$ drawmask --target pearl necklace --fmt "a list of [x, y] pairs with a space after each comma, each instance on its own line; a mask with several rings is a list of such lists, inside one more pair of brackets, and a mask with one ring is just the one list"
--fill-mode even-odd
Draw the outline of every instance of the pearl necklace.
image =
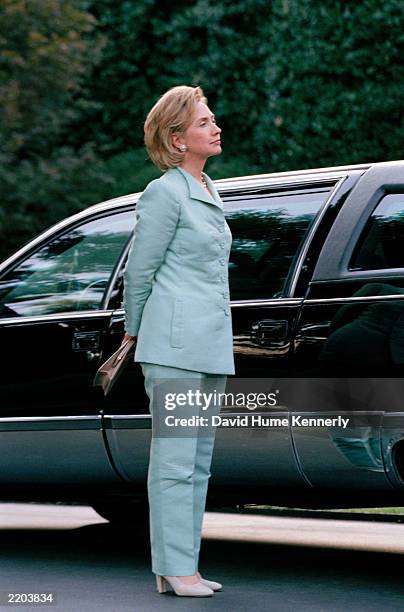
[[205, 178], [204, 177], [202, 173], [201, 174], [201, 180], [203, 185], [207, 190], [208, 188], [208, 186]]

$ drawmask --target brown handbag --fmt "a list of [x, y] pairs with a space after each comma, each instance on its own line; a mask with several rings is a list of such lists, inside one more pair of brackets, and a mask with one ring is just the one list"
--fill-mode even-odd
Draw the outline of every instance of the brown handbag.
[[97, 371], [93, 381], [93, 387], [101, 386], [105, 396], [109, 393], [114, 384], [122, 373], [134, 352], [133, 349], [137, 339], [134, 337], [129, 339], [102, 364]]

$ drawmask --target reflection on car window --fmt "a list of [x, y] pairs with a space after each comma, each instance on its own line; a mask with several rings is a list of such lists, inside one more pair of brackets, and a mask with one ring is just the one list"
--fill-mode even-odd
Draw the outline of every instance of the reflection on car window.
[[365, 228], [354, 252], [349, 268], [353, 270], [368, 270], [398, 268], [404, 268], [404, 194], [389, 194], [384, 197], [373, 212]]
[[229, 277], [231, 300], [281, 297], [284, 293], [287, 278], [309, 228], [312, 222], [328, 195], [329, 189], [322, 189], [317, 191], [301, 190], [293, 192], [232, 200], [226, 202], [226, 215], [233, 237], [229, 266]]
[[0, 317], [43, 315], [53, 313], [98, 309], [101, 304], [105, 289], [114, 266], [133, 228], [134, 218], [131, 211], [97, 219], [70, 230], [41, 248], [0, 279]]

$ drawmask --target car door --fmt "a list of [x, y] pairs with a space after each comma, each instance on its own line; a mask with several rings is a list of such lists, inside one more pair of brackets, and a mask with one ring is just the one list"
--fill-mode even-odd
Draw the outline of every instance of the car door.
[[[306, 295], [294, 342], [293, 375], [302, 382], [296, 393], [295, 411], [307, 417], [328, 417], [346, 413], [350, 418], [349, 427], [296, 427], [292, 429], [293, 440], [304, 473], [313, 486], [330, 491], [338, 488], [348, 490], [347, 500], [354, 500], [354, 491], [364, 496], [365, 492], [389, 491], [398, 474], [393, 465], [394, 443], [404, 438], [404, 428], [396, 416], [404, 416], [402, 401], [404, 390], [403, 378], [404, 368], [404, 270], [403, 245], [404, 191], [404, 162], [373, 165], [363, 176], [346, 200], [325, 242]], [[387, 425], [383, 434], [383, 427], [393, 415], [392, 426]]]
[[[304, 294], [292, 298], [290, 292], [295, 271], [314, 224], [327, 207], [329, 198], [338, 181], [336, 178], [300, 179], [295, 177], [292, 182], [285, 179], [276, 185], [263, 184], [253, 189], [240, 187], [230, 190], [219, 189], [224, 201], [225, 212], [233, 237], [229, 266], [229, 278], [232, 307], [236, 369], [236, 379], [280, 377], [289, 375], [291, 340]], [[273, 486], [305, 485], [305, 480], [296, 461], [288, 427], [273, 428], [269, 431], [218, 428], [212, 464], [212, 488], [223, 489], [241, 484], [254, 487], [269, 483]], [[144, 484], [147, 476], [148, 454], [151, 435], [151, 421], [140, 368], [137, 364], [130, 364], [121, 381], [106, 402], [104, 416], [107, 438], [113, 460], [121, 475], [129, 481]], [[110, 337], [121, 337], [123, 332], [124, 314], [116, 300], [109, 305], [115, 308], [112, 316]], [[121, 285], [123, 263], [117, 279], [117, 286]], [[229, 416], [236, 414], [232, 409], [222, 409]], [[271, 415], [278, 414], [272, 408]], [[284, 415], [282, 408], [278, 413]]]
[[[265, 380], [272, 379], [273, 385], [267, 391], [277, 393], [279, 389], [278, 380], [290, 375], [291, 340], [302, 302], [302, 295], [292, 297], [290, 290], [293, 275], [314, 223], [323, 210], [337, 181], [324, 179], [308, 181], [296, 178], [251, 189], [241, 189], [222, 194], [227, 220], [232, 233], [232, 246], [229, 264], [229, 279], [232, 313], [236, 377], [228, 380], [227, 391], [258, 392], [266, 387]], [[307, 484], [296, 461], [289, 428], [281, 425], [272, 427], [236, 428], [218, 428], [212, 464], [213, 468], [212, 484], [238, 485], [261, 488], [266, 485], [276, 488], [303, 487]], [[288, 418], [288, 411], [280, 399], [277, 405], [253, 408], [244, 407], [236, 410], [231, 406], [222, 407], [222, 416], [229, 417], [251, 415], [266, 417]]]
[[103, 342], [109, 328], [111, 313], [105, 307], [104, 296], [117, 263], [133, 228], [133, 212], [116, 210], [87, 216], [79, 215], [36, 240], [3, 264], [0, 274], [0, 339], [3, 355], [0, 392], [0, 442], [2, 450], [0, 465], [0, 482], [72, 482], [117, 479], [106, 452], [101, 428], [100, 395], [91, 385], [98, 365]]

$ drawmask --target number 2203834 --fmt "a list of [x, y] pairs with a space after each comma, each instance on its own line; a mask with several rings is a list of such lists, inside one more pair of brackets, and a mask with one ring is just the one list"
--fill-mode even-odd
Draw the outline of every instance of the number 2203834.
[[0, 592], [0, 605], [18, 605], [25, 604], [33, 605], [37, 604], [44, 605], [51, 605], [55, 603], [55, 594], [50, 592], [49, 593], [15, 592], [4, 592]]

